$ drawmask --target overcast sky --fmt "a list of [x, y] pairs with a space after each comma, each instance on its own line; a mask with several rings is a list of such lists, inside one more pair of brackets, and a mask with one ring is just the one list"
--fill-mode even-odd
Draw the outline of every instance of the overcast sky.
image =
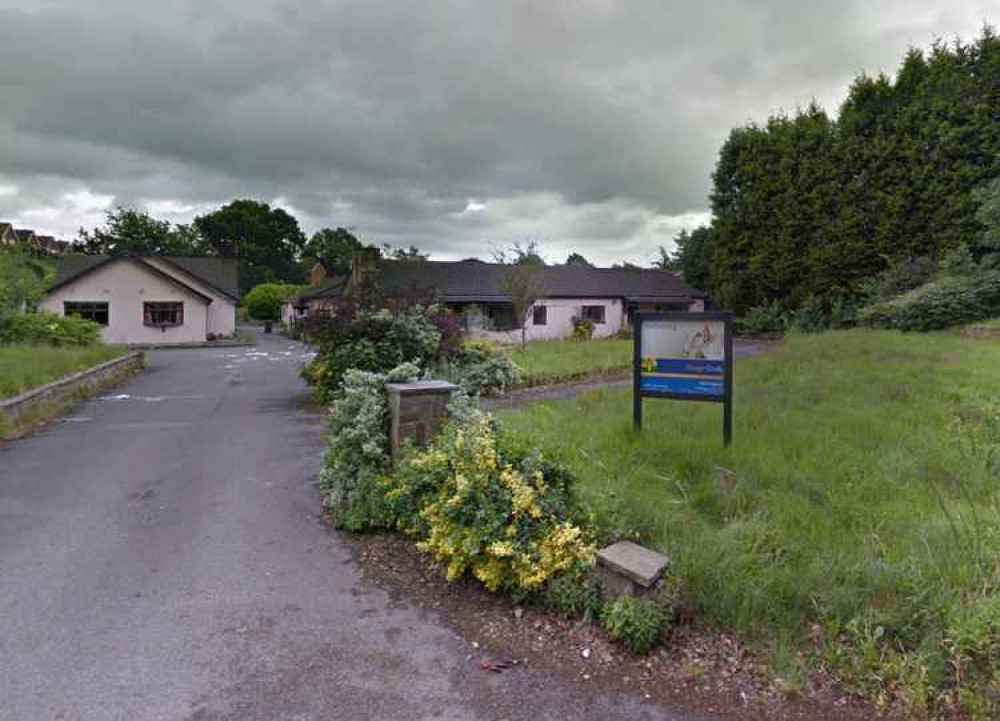
[[179, 223], [237, 197], [259, 198], [293, 211], [308, 233], [324, 226], [349, 226], [365, 241], [415, 244], [440, 259], [490, 255], [490, 248], [519, 240], [540, 240], [547, 259], [559, 261], [572, 249], [603, 265], [624, 259], [647, 264], [678, 230], [708, 220], [708, 190], [717, 152], [732, 126], [816, 100], [834, 113], [857, 72], [894, 72], [908, 45], [926, 47], [936, 38], [975, 38], [985, 20], [1000, 21], [996, 0], [923, 0], [698, 2], [585, 0], [478, 1], [333, 0], [0, 0], [0, 219], [70, 239], [78, 227], [101, 224], [107, 207], [133, 205]]

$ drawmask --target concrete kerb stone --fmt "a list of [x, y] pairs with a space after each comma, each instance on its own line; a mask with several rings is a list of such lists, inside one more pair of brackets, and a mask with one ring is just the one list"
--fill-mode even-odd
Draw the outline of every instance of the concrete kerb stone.
[[447, 407], [453, 393], [459, 387], [446, 381], [434, 380], [400, 383], [387, 383], [385, 387], [388, 395], [391, 420], [390, 437], [393, 461], [396, 462], [402, 457], [407, 439], [416, 447], [426, 447], [438, 432], [446, 419]]

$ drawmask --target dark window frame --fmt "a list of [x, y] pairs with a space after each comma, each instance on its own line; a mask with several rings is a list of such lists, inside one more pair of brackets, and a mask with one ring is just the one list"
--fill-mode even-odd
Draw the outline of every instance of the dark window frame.
[[606, 306], [602, 305], [586, 305], [581, 307], [581, 318], [584, 320], [590, 320], [596, 325], [602, 325], [606, 323]]
[[547, 326], [547, 305], [535, 305], [532, 309], [532, 326]]
[[148, 327], [156, 327], [161, 328], [182, 326], [184, 322], [184, 301], [143, 301], [143, 324]]
[[[64, 316], [77, 316], [87, 320], [91, 320], [104, 327], [108, 326], [110, 322], [110, 303], [107, 301], [64, 301], [63, 308]], [[103, 315], [103, 321], [100, 319]]]

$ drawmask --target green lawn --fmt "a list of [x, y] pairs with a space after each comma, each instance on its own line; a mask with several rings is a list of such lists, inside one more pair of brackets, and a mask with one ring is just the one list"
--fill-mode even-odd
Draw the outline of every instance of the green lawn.
[[734, 444], [727, 451], [721, 445], [721, 405], [647, 400], [642, 434], [632, 432], [630, 390], [605, 390], [501, 413], [506, 426], [530, 436], [570, 465], [579, 478], [582, 496], [609, 518], [639, 532], [644, 542], [669, 554], [682, 584], [684, 602], [695, 615], [767, 648], [782, 675], [794, 675], [804, 666], [794, 652], [833, 668], [843, 679], [873, 693], [903, 687], [912, 699], [927, 700], [931, 689], [953, 688], [956, 675], [980, 700], [1000, 659], [1000, 368], [1000, 346], [947, 333], [913, 334], [857, 330], [810, 336], [793, 335], [779, 350], [737, 362], [735, 374]]
[[616, 339], [585, 341], [566, 340], [550, 341], [532, 341], [523, 348], [519, 345], [506, 346], [505, 350], [523, 372], [525, 384], [531, 385], [570, 380], [588, 375], [626, 370], [630, 367], [632, 356], [632, 341]]
[[97, 345], [84, 347], [32, 345], [13, 344], [15, 345], [0, 345], [0, 397], [12, 396], [29, 389], [49, 382], [64, 376], [122, 355], [127, 352], [126, 348], [117, 346]]

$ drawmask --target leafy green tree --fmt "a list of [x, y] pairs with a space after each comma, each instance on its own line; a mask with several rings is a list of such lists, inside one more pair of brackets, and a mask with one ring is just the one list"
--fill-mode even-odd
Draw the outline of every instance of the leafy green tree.
[[575, 252], [571, 252], [568, 256], [565, 262], [566, 265], [579, 265], [589, 267], [594, 267], [582, 254]]
[[675, 239], [676, 249], [672, 265], [668, 267], [680, 270], [685, 281], [697, 289], [709, 292], [713, 289], [712, 266], [715, 243], [712, 228], [702, 226], [691, 232], [682, 230]]
[[792, 115], [781, 115], [734, 129], [721, 149], [713, 177], [712, 196], [714, 248], [711, 255], [711, 290], [721, 302], [739, 311], [776, 300], [793, 309], [816, 297], [831, 305], [836, 299], [859, 297], [866, 282], [894, 263], [922, 257], [935, 262], [965, 243], [977, 255], [983, 255], [983, 204], [973, 191], [1000, 175], [1000, 63], [1000, 41], [989, 26], [975, 42], [935, 43], [927, 53], [911, 48], [894, 78], [858, 76], [835, 120], [812, 104]]
[[414, 261], [426, 261], [428, 258], [428, 254], [419, 250], [416, 246], [412, 245], [408, 247], [395, 247], [387, 243], [382, 245], [381, 255], [385, 258], [393, 260]]
[[972, 253], [981, 265], [991, 268], [1000, 268], [1000, 178], [997, 178], [986, 186], [977, 190], [973, 195], [974, 200], [979, 206], [976, 212], [976, 219], [983, 226], [983, 230], [974, 241], [970, 244]]
[[28, 249], [19, 245], [0, 245], [0, 315], [34, 309], [43, 296], [53, 277], [53, 270], [47, 262], [31, 254]]
[[263, 283], [252, 288], [244, 297], [244, 305], [249, 316], [255, 320], [277, 322], [281, 316], [281, 307], [285, 301], [295, 296], [305, 288], [301, 285], [278, 283]]
[[521, 338], [522, 346], [526, 345], [526, 332], [527, 320], [534, 303], [543, 296], [545, 291], [542, 282], [542, 271], [545, 266], [537, 243], [531, 242], [526, 244], [516, 243], [509, 249], [500, 249], [494, 253], [495, 259], [506, 266], [499, 283], [500, 289], [510, 297], [516, 319], [521, 330]]
[[196, 256], [205, 255], [207, 250], [196, 230], [189, 225], [174, 225], [167, 221], [155, 219], [145, 212], [134, 208], [118, 207], [107, 212], [105, 225], [88, 231], [81, 228], [78, 234], [80, 244], [84, 253], [93, 254], [119, 255], [124, 253], [159, 254], [177, 256]]
[[267, 203], [251, 200], [236, 200], [211, 213], [194, 218], [194, 226], [216, 254], [224, 258], [236, 258], [241, 286], [252, 287], [265, 282], [299, 282], [303, 273], [297, 262], [306, 242], [297, 220], [281, 208], [271, 208]]
[[309, 267], [319, 262], [330, 276], [349, 272], [354, 254], [364, 246], [359, 239], [348, 230], [342, 227], [336, 229], [326, 228], [320, 230], [313, 234], [303, 249], [302, 258], [305, 265]]
[[508, 265], [531, 265], [539, 267], [545, 266], [545, 262], [541, 254], [540, 245], [537, 241], [522, 242], [518, 241], [509, 247], [500, 247], [493, 251], [494, 260], [498, 263]]
[[[669, 251], [666, 247], [661, 245], [658, 249], [658, 257], [653, 260], [652, 267], [667, 270], [675, 270], [679, 268], [678, 258]], [[686, 230], [681, 233], [686, 234]], [[678, 240], [675, 237], [675, 242]]]

